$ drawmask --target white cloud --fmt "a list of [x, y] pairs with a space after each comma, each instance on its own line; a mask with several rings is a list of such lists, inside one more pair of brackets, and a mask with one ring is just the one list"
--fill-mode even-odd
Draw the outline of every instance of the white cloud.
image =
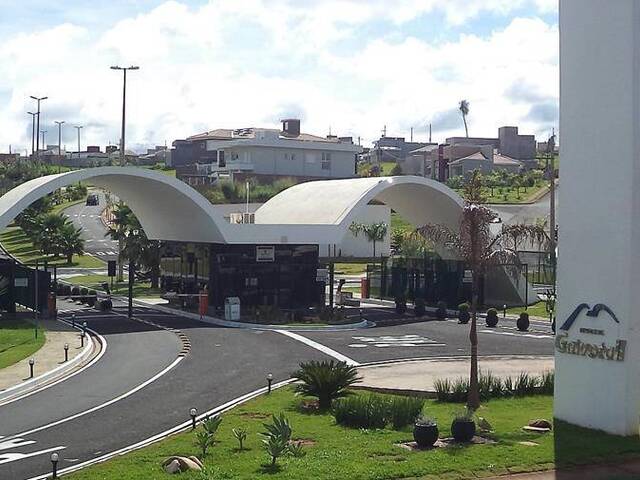
[[[69, 23], [36, 33], [18, 35], [0, 44], [0, 90], [12, 90], [10, 99], [0, 112], [0, 145], [30, 145], [29, 94], [48, 94], [42, 123], [52, 132], [54, 119], [85, 124], [83, 144], [102, 144], [119, 139], [122, 75], [109, 70], [110, 64], [139, 64], [142, 68], [128, 77], [127, 141], [129, 145], [161, 144], [208, 128], [275, 125], [279, 116], [289, 111], [304, 111], [303, 128], [308, 132], [348, 134], [372, 140], [386, 123], [389, 134], [408, 135], [409, 126], [416, 126], [416, 137], [424, 138], [428, 120], [452, 109], [462, 97], [471, 101], [470, 130], [473, 135], [495, 135], [497, 126], [517, 123], [526, 131], [543, 131], [551, 104], [558, 98], [558, 28], [535, 18], [517, 18], [485, 38], [469, 34], [435, 45], [425, 38], [362, 33], [373, 19], [390, 18], [401, 32], [403, 23], [439, 9], [451, 24], [460, 24], [484, 11], [506, 14], [531, 2], [498, 0], [469, 1], [398, 0], [391, 9], [384, 0], [278, 1], [248, 0], [240, 2], [217, 1], [195, 9], [171, 0], [145, 14], [123, 20], [99, 33]], [[530, 98], [515, 102], [509, 95], [519, 81], [536, 92]], [[336, 49], [337, 40], [364, 39], [364, 48], [348, 51]], [[546, 114], [527, 118], [537, 99], [545, 105], [535, 110]], [[66, 143], [75, 147], [74, 132], [67, 127]], [[536, 0], [542, 12], [551, 2]], [[436, 139], [457, 131], [447, 128]]]

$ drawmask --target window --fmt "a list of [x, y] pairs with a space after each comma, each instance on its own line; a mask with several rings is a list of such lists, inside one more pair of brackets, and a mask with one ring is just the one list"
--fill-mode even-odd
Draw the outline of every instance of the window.
[[231, 152], [231, 160], [233, 161], [237, 161], [239, 157], [237, 152]]
[[287, 160], [289, 160], [289, 154], [287, 153], [284, 154], [284, 159]]
[[331, 170], [331, 154], [327, 152], [322, 152], [322, 158], [321, 169], [324, 170]]
[[296, 155], [297, 154], [293, 153], [291, 155], [291, 160], [294, 161], [296, 160]]
[[218, 167], [224, 168], [226, 165], [224, 152], [225, 151], [221, 150], [219, 151], [218, 152]]

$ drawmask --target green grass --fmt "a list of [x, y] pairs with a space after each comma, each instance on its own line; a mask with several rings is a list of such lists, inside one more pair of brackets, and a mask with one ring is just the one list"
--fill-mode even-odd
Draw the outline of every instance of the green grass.
[[532, 200], [543, 191], [548, 190], [548, 181], [540, 181], [533, 187], [529, 187], [525, 189], [521, 187], [519, 194], [516, 188], [502, 188], [502, 194], [500, 194], [498, 188], [494, 188], [492, 197], [490, 189], [487, 189], [487, 204], [494, 204], [524, 203]]
[[[103, 275], [84, 275], [65, 279], [66, 282], [95, 289], [102, 289], [102, 283], [107, 282], [111, 288], [111, 284], [110, 277]], [[152, 289], [149, 282], [135, 282], [133, 288], [133, 297], [144, 297], [146, 296], [157, 297], [161, 294], [161, 289]], [[114, 282], [114, 286], [111, 290], [112, 294], [117, 295], [128, 295], [128, 282], [126, 274], [123, 282]]]
[[356, 275], [361, 274], [366, 272], [367, 268], [367, 263], [334, 263], [334, 274], [352, 275]]
[[[302, 400], [294, 396], [291, 388], [285, 388], [254, 400], [225, 414], [216, 437], [217, 441], [204, 460], [208, 474], [188, 473], [180, 475], [180, 479], [301, 479], [327, 480], [342, 479], [377, 480], [404, 478], [422, 479], [441, 478], [471, 478], [508, 473], [508, 469], [512, 471], [532, 471], [573, 464], [612, 461], [619, 455], [640, 455], [640, 439], [614, 436], [568, 425], [557, 421], [553, 433], [543, 435], [524, 432], [521, 428], [532, 419], [552, 417], [552, 396], [541, 396], [494, 400], [484, 404], [478, 413], [493, 425], [496, 444], [454, 446], [427, 451], [408, 451], [393, 444], [413, 440], [410, 428], [402, 431], [353, 429], [337, 426], [331, 414], [301, 414], [295, 406]], [[161, 470], [160, 463], [170, 455], [198, 455], [193, 432], [176, 435], [156, 444], [70, 475], [69, 480], [158, 480], [169, 478]], [[264, 431], [262, 424], [270, 419], [270, 414], [284, 412], [292, 425], [294, 439], [306, 439], [314, 444], [303, 447], [307, 455], [302, 458], [287, 457], [280, 460], [278, 468], [271, 470], [265, 467], [267, 457], [261, 445], [258, 433]], [[424, 412], [438, 421], [441, 436], [449, 436], [449, 426], [453, 415], [461, 406], [427, 401]], [[249, 432], [245, 444], [246, 450], [240, 451], [230, 429], [242, 427]], [[520, 445], [522, 441], [536, 442], [534, 446]]]
[[38, 337], [36, 340], [34, 325], [28, 322], [20, 320], [0, 320], [0, 369], [14, 364], [31, 355], [42, 347], [45, 342], [45, 331], [41, 328], [38, 329]]
[[[546, 306], [544, 301], [540, 301], [530, 306], [526, 309], [530, 316], [534, 316], [548, 318], [548, 314], [546, 310]], [[507, 309], [507, 313], [517, 315], [526, 310], [523, 305], [522, 307], [513, 307]]]
[[7, 251], [24, 263], [29, 264], [35, 264], [36, 260], [42, 266], [47, 259], [49, 265], [54, 265], [67, 267], [100, 268], [104, 267], [105, 263], [96, 258], [89, 255], [74, 255], [71, 264], [68, 264], [65, 257], [44, 256], [32, 243], [23, 231], [18, 227], [9, 227], [0, 233], [0, 242]]

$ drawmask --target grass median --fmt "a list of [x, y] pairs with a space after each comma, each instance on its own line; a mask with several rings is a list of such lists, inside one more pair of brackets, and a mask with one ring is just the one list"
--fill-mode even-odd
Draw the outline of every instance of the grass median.
[[[287, 387], [249, 402], [225, 414], [212, 446], [204, 459], [206, 473], [183, 473], [181, 479], [252, 479], [261, 478], [284, 479], [312, 478], [319, 480], [349, 479], [376, 480], [403, 478], [425, 479], [440, 478], [466, 478], [549, 469], [553, 467], [594, 462], [621, 457], [640, 455], [640, 439], [614, 436], [568, 425], [557, 421], [553, 433], [540, 434], [525, 431], [521, 428], [533, 418], [552, 418], [552, 396], [539, 396], [493, 400], [483, 404], [478, 413], [492, 424], [495, 433], [487, 435], [496, 443], [476, 445], [456, 445], [431, 450], [413, 451], [402, 448], [397, 444], [413, 440], [410, 427], [398, 432], [389, 428], [377, 430], [354, 429], [338, 426], [330, 413], [303, 413], [299, 407], [302, 399], [295, 396], [292, 387]], [[159, 465], [170, 455], [199, 455], [193, 431], [171, 436], [153, 445], [70, 475], [69, 480], [151, 480], [168, 478]], [[265, 431], [262, 423], [270, 421], [271, 415], [284, 412], [292, 425], [292, 440], [303, 440], [306, 455], [302, 458], [284, 457], [278, 461], [278, 469], [268, 469], [268, 456], [264, 451], [259, 433]], [[437, 420], [442, 438], [448, 436], [453, 415], [461, 410], [461, 405], [427, 401], [423, 412]], [[248, 432], [244, 450], [240, 450], [231, 430], [243, 428]]]
[[45, 342], [45, 333], [43, 329], [39, 327], [37, 339], [35, 336], [35, 329], [32, 323], [22, 320], [0, 320], [0, 369], [10, 366], [30, 356], [42, 347]]
[[[110, 286], [112, 295], [119, 295], [124, 296], [128, 295], [128, 282], [126, 274], [123, 282], [114, 282], [111, 289], [111, 278], [105, 275], [84, 275], [63, 279], [64, 281], [75, 285], [82, 286], [98, 290], [102, 290], [102, 284], [106, 282]], [[157, 297], [161, 295], [161, 289], [157, 289], [151, 288], [150, 282], [135, 282], [133, 288], [133, 297]]]

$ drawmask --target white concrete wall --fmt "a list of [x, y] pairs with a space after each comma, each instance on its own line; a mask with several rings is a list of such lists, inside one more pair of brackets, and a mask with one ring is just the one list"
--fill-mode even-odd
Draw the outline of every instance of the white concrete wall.
[[[559, 192], [559, 251], [558, 280], [559, 298], [557, 324], [561, 325], [579, 304], [607, 304], [621, 322], [616, 324], [605, 312], [596, 317], [586, 317], [583, 312], [566, 335], [570, 339], [595, 344], [614, 345], [617, 339], [628, 340], [625, 361], [614, 361], [556, 351], [556, 373], [555, 416], [569, 422], [618, 434], [637, 435], [640, 410], [640, 317], [640, 137], [640, 0], [560, 0], [560, 118], [562, 187]], [[603, 329], [605, 336], [581, 332], [579, 328]]]

